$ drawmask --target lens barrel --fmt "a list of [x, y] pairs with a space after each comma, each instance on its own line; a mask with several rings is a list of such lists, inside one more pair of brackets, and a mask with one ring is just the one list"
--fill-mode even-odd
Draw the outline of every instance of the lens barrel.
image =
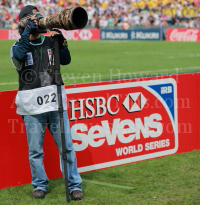
[[72, 9], [67, 8], [60, 12], [60, 13], [48, 16], [49, 17], [44, 17], [39, 19], [39, 27], [49, 29], [57, 28], [67, 30], [83, 29], [87, 24], [88, 20], [88, 16], [86, 10], [81, 7], [77, 7], [73, 8], [70, 8]]

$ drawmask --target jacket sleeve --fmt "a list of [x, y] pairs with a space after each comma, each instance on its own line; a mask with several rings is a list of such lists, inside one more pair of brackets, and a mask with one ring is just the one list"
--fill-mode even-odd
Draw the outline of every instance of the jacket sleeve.
[[26, 55], [29, 50], [30, 46], [30, 42], [29, 35], [30, 37], [30, 32], [29, 28], [26, 27], [24, 31], [21, 36], [21, 37], [17, 43], [13, 45], [12, 50], [12, 54], [15, 59], [21, 62], [25, 61], [26, 59]]
[[[23, 62], [21, 62], [15, 59], [17, 58], [14, 58], [13, 53], [13, 47], [11, 47], [10, 52], [10, 56], [12, 63], [14, 66], [18, 71], [21, 70]], [[16, 46], [17, 43], [16, 43], [12, 46]]]
[[68, 46], [63, 46], [65, 47], [60, 48], [60, 64], [63, 65], [68, 65], [71, 61], [71, 57], [70, 52], [68, 48]]

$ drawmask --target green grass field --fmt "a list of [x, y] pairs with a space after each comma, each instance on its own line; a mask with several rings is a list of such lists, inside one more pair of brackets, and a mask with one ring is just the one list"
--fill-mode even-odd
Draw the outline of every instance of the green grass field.
[[[71, 202], [71, 204], [98, 205], [129, 205], [135, 204], [142, 205], [155, 205], [174, 205], [178, 204], [191, 205], [195, 205], [200, 204], [200, 151], [194, 151], [190, 153], [179, 154], [157, 159], [140, 162], [116, 167], [95, 172], [82, 174], [83, 182], [83, 192], [85, 196], [84, 200], [76, 202]], [[62, 72], [65, 84], [72, 84], [94, 82], [107, 80], [160, 75], [175, 73], [192, 72], [196, 72], [200, 71], [200, 43], [183, 43], [161, 42], [142, 42], [120, 41], [96, 41], [92, 42], [84, 41], [71, 41], [68, 43], [72, 57], [72, 61], [70, 65], [62, 67]], [[48, 193], [44, 200], [31, 199], [33, 189], [32, 185], [28, 185], [0, 190], [0, 205], [34, 205], [38, 204], [45, 205], [57, 205], [66, 204], [64, 183], [63, 178], [49, 181], [50, 187]], [[0, 91], [18, 89], [18, 75], [10, 60], [10, 48], [14, 41], [0, 41]], [[98, 182], [106, 183], [104, 185], [94, 184]], [[119, 188], [115, 185], [125, 186]]]
[[[199, 50], [200, 43], [186, 43], [178, 42], [180, 43], [166, 42], [148, 42], [116, 41], [78, 41], [80, 42], [72, 41], [68, 42], [72, 60], [70, 65], [62, 67], [62, 73], [65, 84], [72, 84], [92, 82], [96, 82], [106, 80], [125, 78], [129, 78], [145, 76], [152, 76], [173, 73], [192, 72], [200, 71], [200, 48]], [[10, 52], [10, 47], [13, 45], [14, 41], [0, 41], [0, 73], [1, 71], [0, 80], [0, 90], [10, 90], [19, 88], [17, 83], [18, 79], [17, 73], [11, 62], [9, 54]]]
[[[104, 170], [87, 173], [81, 175], [83, 179], [83, 192], [85, 196], [85, 199], [81, 201], [72, 201], [71, 204], [94, 205], [172, 205], [200, 205], [200, 151], [195, 151], [190, 153], [180, 154], [175, 155], [162, 158], [145, 161], [116, 167]], [[56, 179], [49, 182], [50, 187], [45, 199], [32, 199], [31, 196], [33, 190], [32, 185], [28, 185], [0, 190], [0, 204], [3, 205], [49, 205], [66, 204], [64, 180], [62, 179]], [[84, 179], [101, 182], [110, 183], [117, 185], [122, 185], [130, 187], [133, 187], [133, 189], [120, 188], [94, 184], [89, 181], [84, 181]]]

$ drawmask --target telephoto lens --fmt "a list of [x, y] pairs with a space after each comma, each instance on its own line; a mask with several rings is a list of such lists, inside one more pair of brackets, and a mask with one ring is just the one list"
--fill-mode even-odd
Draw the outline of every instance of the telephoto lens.
[[60, 13], [52, 15], [45, 17], [39, 19], [39, 27], [47, 29], [59, 28], [60, 29], [69, 30], [82, 29], [87, 25], [88, 21], [88, 16], [86, 10], [81, 7], [77, 7], [73, 8], [67, 8], [60, 12]]

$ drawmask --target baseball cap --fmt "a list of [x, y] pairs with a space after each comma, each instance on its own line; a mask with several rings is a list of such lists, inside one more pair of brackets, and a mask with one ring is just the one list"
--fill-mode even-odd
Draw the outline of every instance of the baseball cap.
[[32, 12], [35, 8], [38, 12], [38, 10], [35, 6], [29, 5], [28, 5], [24, 7], [21, 11], [19, 16], [20, 20], [25, 17], [32, 14]]

